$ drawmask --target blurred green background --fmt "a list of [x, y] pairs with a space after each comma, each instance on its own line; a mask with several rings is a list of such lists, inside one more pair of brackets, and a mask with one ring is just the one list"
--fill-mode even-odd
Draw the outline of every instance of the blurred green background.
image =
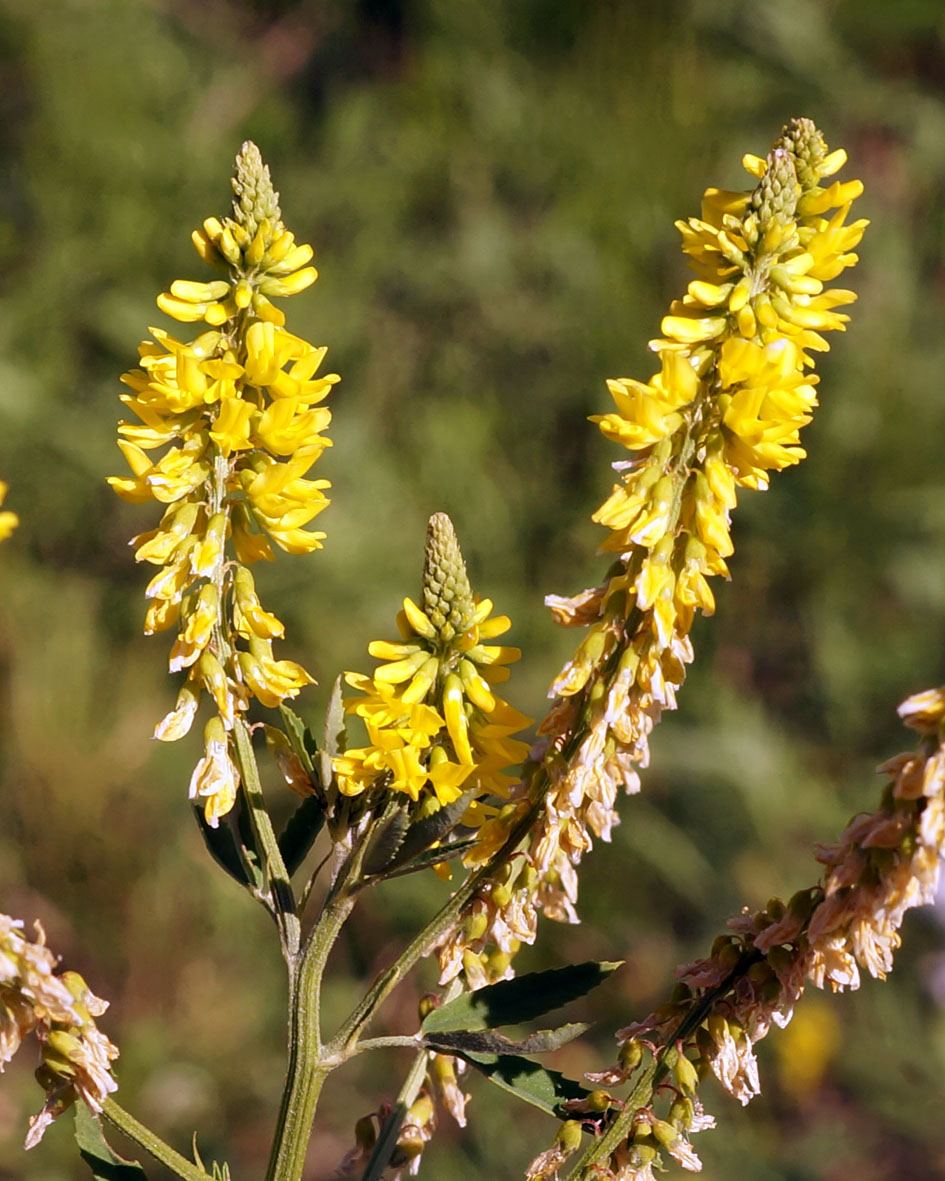
[[[454, 516], [477, 588], [511, 615], [526, 658], [513, 674], [509, 696], [533, 716], [575, 636], [553, 628], [541, 597], [594, 584], [603, 568], [589, 514], [609, 490], [615, 452], [584, 419], [609, 407], [604, 378], [652, 372], [645, 344], [688, 277], [672, 221], [697, 212], [704, 186], [747, 187], [740, 155], [763, 152], [790, 115], [812, 116], [868, 186], [857, 212], [873, 220], [849, 283], [861, 294], [849, 329], [822, 364], [821, 409], [805, 436], [811, 458], [739, 506], [732, 585], [719, 588], [717, 617], [696, 625], [697, 657], [678, 712], [663, 719], [642, 797], [626, 803], [624, 825], [583, 864], [582, 927], [543, 926], [542, 946], [522, 953], [521, 969], [591, 958], [627, 958], [627, 967], [579, 1009], [598, 1023], [592, 1036], [553, 1064], [574, 1075], [612, 1060], [612, 1029], [646, 1013], [669, 989], [673, 965], [703, 952], [731, 913], [815, 880], [809, 849], [878, 797], [874, 765], [908, 744], [894, 716], [897, 701], [945, 676], [945, 11], [939, 0], [669, 0], [661, 4], [582, 0], [0, 0], [0, 472], [22, 525], [0, 554], [0, 910], [44, 921], [52, 944], [113, 1005], [101, 1024], [121, 1046], [119, 1100], [186, 1152], [194, 1126], [205, 1158], [228, 1158], [236, 1179], [262, 1176], [283, 1073], [283, 976], [271, 929], [207, 859], [185, 802], [198, 736], [170, 748], [148, 740], [176, 691], [165, 670], [169, 639], [140, 636], [147, 569], [135, 567], [126, 540], [156, 524], [156, 508], [123, 505], [103, 482], [124, 467], [114, 441], [119, 381], [148, 325], [163, 322], [153, 299], [174, 277], [205, 277], [188, 236], [204, 217], [228, 211], [231, 161], [243, 138], [255, 138], [271, 166], [289, 228], [314, 245], [322, 276], [313, 291], [289, 303], [289, 328], [328, 349], [343, 382], [333, 395], [335, 445], [317, 469], [335, 484], [325, 551], [260, 570], [260, 595], [288, 624], [282, 654], [302, 660], [322, 682], [299, 705], [315, 721], [339, 669], [368, 667], [367, 640], [390, 635], [400, 597], [416, 591], [426, 516], [441, 508]], [[744, 1111], [717, 1089], [705, 1095], [720, 1127], [698, 1138], [707, 1178], [752, 1181], [945, 1177], [945, 934], [933, 910], [910, 915], [893, 979], [841, 998], [809, 994], [792, 1027], [761, 1045], [764, 1095]], [[553, 1125], [472, 1079], [471, 1129], [442, 1128], [423, 1162], [428, 1178], [514, 1177], [552, 1137]], [[432, 878], [401, 880], [365, 902], [338, 950], [327, 1005], [340, 1016], [357, 982], [390, 960], [415, 918], [444, 895]], [[0, 1178], [51, 1181], [88, 1175], [74, 1159], [67, 1119], [28, 1157], [20, 1149], [27, 1114], [42, 1102], [25, 1049], [0, 1085]], [[310, 1156], [309, 1181], [331, 1177], [359, 1116], [396, 1094], [406, 1063], [395, 1053], [361, 1059], [334, 1077]], [[430, 972], [391, 999], [377, 1032], [408, 1026]]]

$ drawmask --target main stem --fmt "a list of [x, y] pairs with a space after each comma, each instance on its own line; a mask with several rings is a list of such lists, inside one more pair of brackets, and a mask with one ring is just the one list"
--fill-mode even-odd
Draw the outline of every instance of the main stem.
[[289, 1053], [285, 1086], [267, 1174], [267, 1181], [298, 1181], [302, 1174], [311, 1130], [322, 1086], [327, 1075], [338, 1063], [337, 1059], [321, 1042], [320, 1017], [321, 981], [329, 953], [341, 928], [354, 907], [355, 897], [342, 889], [326, 908], [299, 958], [290, 963]]

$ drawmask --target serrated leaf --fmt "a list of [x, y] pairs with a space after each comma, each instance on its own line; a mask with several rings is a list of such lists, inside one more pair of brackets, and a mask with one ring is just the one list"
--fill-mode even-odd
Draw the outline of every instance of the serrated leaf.
[[515, 1055], [553, 1052], [582, 1034], [591, 1026], [587, 1023], [570, 1023], [555, 1029], [538, 1031], [525, 1038], [515, 1042], [490, 1030], [480, 1031], [445, 1031], [426, 1035], [422, 1042], [427, 1048], [447, 1053], [482, 1053], [498, 1055]]
[[469, 791], [430, 815], [425, 817], [411, 826], [390, 868], [394, 868], [405, 864], [444, 838], [460, 821], [477, 792]]
[[83, 1102], [76, 1102], [74, 1112], [74, 1134], [81, 1158], [90, 1167], [93, 1177], [102, 1181], [147, 1181], [146, 1174], [138, 1163], [125, 1160], [116, 1154], [106, 1142], [99, 1124]]
[[451, 1030], [482, 1030], [529, 1021], [558, 1008], [586, 994], [605, 980], [623, 962], [604, 962], [588, 961], [579, 964], [530, 974], [494, 984], [470, 993], [465, 993], [429, 1013], [420, 1027], [423, 1033]]
[[278, 839], [279, 847], [287, 872], [290, 876], [297, 870], [306, 857], [325, 822], [325, 808], [319, 798], [313, 795], [306, 798], [301, 802], [290, 817]]
[[409, 824], [409, 813], [406, 804], [393, 810], [379, 821], [368, 844], [363, 861], [363, 871], [366, 876], [374, 876], [380, 874], [389, 865], [400, 847]]
[[244, 858], [240, 851], [241, 843], [237, 830], [235, 812], [242, 804], [239, 798], [230, 813], [223, 817], [215, 829], [206, 822], [202, 806], [193, 806], [194, 816], [204, 842], [213, 860], [239, 884], [250, 889], [253, 883]]
[[589, 1093], [581, 1084], [555, 1071], [551, 1071], [528, 1059], [516, 1056], [470, 1053], [459, 1054], [462, 1058], [496, 1085], [526, 1102], [559, 1119], [567, 1118], [567, 1114], [562, 1105], [565, 1100], [583, 1100]]

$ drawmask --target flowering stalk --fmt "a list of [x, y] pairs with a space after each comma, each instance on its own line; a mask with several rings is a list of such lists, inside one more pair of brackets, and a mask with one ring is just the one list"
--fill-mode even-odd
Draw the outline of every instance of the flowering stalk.
[[708, 579], [727, 572], [726, 559], [731, 555], [730, 516], [739, 488], [766, 489], [770, 474], [804, 458], [798, 435], [817, 404], [813, 354], [829, 347], [823, 333], [842, 329], [848, 317], [834, 309], [855, 300], [854, 292], [825, 286], [851, 264], [867, 222], [846, 223], [851, 203], [863, 189], [859, 181], [823, 185], [847, 160], [844, 151], [830, 152], [811, 121], [797, 118], [786, 126], [765, 160], [748, 155], [743, 162], [758, 184], [746, 192], [705, 191], [702, 216], [677, 223], [697, 278], [662, 321], [663, 336], [649, 344], [660, 360], [660, 371], [645, 383], [628, 378], [608, 382], [617, 410], [594, 418], [605, 436], [625, 446], [631, 457], [614, 465], [621, 479], [593, 519], [610, 530], [601, 550], [615, 556], [603, 583], [572, 598], [547, 597], [557, 622], [587, 628], [586, 636], [551, 688], [555, 700], [543, 724], [521, 787], [482, 835], [494, 848], [525, 815], [534, 819], [519, 873], [495, 902], [494, 882], [476, 896], [486, 920], [474, 922], [468, 912], [440, 947], [443, 980], [471, 949], [481, 954], [492, 944], [513, 954], [518, 942], [534, 939], [536, 907], [558, 921], [576, 922], [577, 865], [596, 837], [607, 841], [618, 819], [617, 793], [639, 791], [639, 770], [649, 763], [648, 736], [664, 709], [672, 709], [693, 653], [689, 633], [696, 610], [711, 615], [715, 601]]
[[771, 474], [804, 458], [798, 435], [817, 405], [813, 354], [829, 348], [823, 332], [842, 330], [848, 317], [834, 309], [855, 300], [854, 292], [825, 285], [858, 260], [852, 252], [868, 223], [845, 224], [851, 203], [863, 189], [859, 181], [821, 185], [846, 163], [844, 151], [829, 152], [811, 121], [797, 118], [786, 126], [766, 158], [746, 157], [743, 164], [759, 183], [749, 192], [705, 191], [702, 216], [677, 223], [697, 278], [661, 322], [664, 336], [650, 343], [661, 369], [646, 384], [629, 378], [608, 382], [617, 410], [594, 418], [605, 436], [627, 448], [631, 457], [614, 465], [622, 478], [593, 518], [610, 530], [601, 550], [616, 555], [604, 583], [571, 599], [547, 599], [558, 622], [587, 628], [587, 634], [551, 689], [558, 696], [542, 729], [551, 753], [580, 726], [583, 735], [576, 756], [556, 768], [548, 806], [549, 822], [532, 846], [536, 864], [546, 881], [561, 873], [561, 890], [545, 887], [542, 904], [553, 917], [571, 913], [573, 880], [564, 867], [578, 862], [595, 835], [606, 840], [618, 818], [614, 806], [618, 790], [639, 791], [638, 769], [648, 765], [648, 736], [664, 708], [672, 709], [693, 653], [689, 634], [696, 609], [710, 615], [715, 608], [709, 577], [728, 574], [726, 560], [733, 551], [729, 521], [740, 488], [766, 489]]
[[[617, 1065], [587, 1078], [610, 1087], [631, 1080], [635, 1085], [629, 1099], [609, 1109], [614, 1118], [569, 1175], [574, 1179], [603, 1176], [628, 1181], [650, 1181], [664, 1151], [693, 1172], [701, 1167], [688, 1136], [715, 1123], [701, 1108], [697, 1094], [702, 1079], [710, 1073], [744, 1105], [761, 1091], [754, 1045], [774, 1026], [786, 1027], [808, 981], [836, 992], [860, 987], [860, 968], [881, 981], [892, 968], [906, 910], [934, 901], [945, 844], [945, 686], [910, 696], [897, 711], [904, 722], [922, 736], [917, 751], [893, 757], [878, 769], [889, 777], [877, 811], [856, 816], [835, 844], [818, 847], [816, 856], [827, 869], [820, 884], [797, 892], [787, 903], [775, 898], [754, 914], [746, 908], [715, 942], [709, 956], [677, 969], [678, 984], [671, 999], [642, 1020], [617, 1032], [621, 1047]], [[538, 1181], [566, 1159], [542, 1153], [528, 1175]], [[661, 1117], [654, 1109], [660, 1098], [666, 1109]]]
[[329, 442], [321, 433], [328, 425], [331, 413], [321, 405], [338, 375], [316, 376], [325, 352], [284, 330], [284, 314], [270, 301], [305, 290], [317, 277], [310, 246], [298, 244], [282, 223], [277, 194], [255, 145], [247, 142], [236, 159], [234, 217], [208, 220], [192, 237], [200, 256], [227, 276], [210, 282], [175, 281], [157, 301], [162, 311], [182, 322], [204, 322], [210, 328], [186, 344], [158, 328], [140, 348], [140, 365], [122, 378], [132, 391], [121, 398], [139, 422], [121, 422], [119, 444], [133, 475], [109, 480], [120, 496], [135, 503], [155, 501], [167, 506], [159, 527], [135, 538], [136, 559], [159, 567], [147, 589], [146, 634], [177, 628], [169, 670], [188, 673], [175, 707], [156, 727], [155, 737], [174, 742], [189, 731], [204, 692], [216, 708], [204, 731], [205, 751], [192, 776], [189, 795], [202, 803], [206, 824], [216, 827], [233, 806], [245, 766], [234, 736], [253, 699], [273, 709], [313, 680], [296, 662], [274, 659], [271, 642], [285, 633], [283, 624], [260, 604], [250, 567], [259, 560], [273, 560], [273, 546], [300, 555], [319, 548], [324, 535], [305, 527], [327, 505], [326, 482], [305, 477]]
[[277, 194], [255, 144], [245, 143], [236, 159], [233, 218], [208, 218], [192, 238], [201, 258], [227, 275], [210, 283], [178, 280], [157, 301], [162, 311], [183, 322], [204, 322], [210, 328], [186, 344], [158, 328], [140, 347], [140, 366], [122, 378], [132, 391], [121, 398], [139, 421], [119, 424], [119, 444], [133, 475], [109, 480], [120, 496], [133, 502], [157, 501], [167, 506], [159, 527], [135, 538], [136, 559], [160, 567], [147, 588], [146, 634], [177, 628], [169, 670], [188, 673], [174, 708], [155, 728], [155, 738], [173, 742], [189, 732], [204, 692], [215, 708], [204, 729], [204, 752], [190, 779], [190, 797], [202, 806], [204, 824], [214, 829], [233, 807], [242, 783], [264, 884], [250, 887], [276, 919], [287, 959], [298, 948], [299, 928], [287, 873], [263, 800], [245, 716], [253, 700], [275, 709], [313, 680], [296, 661], [275, 659], [272, 646], [285, 627], [259, 600], [250, 567], [259, 560], [273, 560], [273, 545], [297, 555], [319, 548], [324, 535], [305, 527], [327, 505], [326, 482], [305, 475], [330, 441], [322, 435], [331, 418], [321, 403], [339, 377], [316, 375], [326, 352], [285, 331], [283, 314], [271, 300], [301, 292], [317, 279], [310, 246], [298, 244], [282, 222]]

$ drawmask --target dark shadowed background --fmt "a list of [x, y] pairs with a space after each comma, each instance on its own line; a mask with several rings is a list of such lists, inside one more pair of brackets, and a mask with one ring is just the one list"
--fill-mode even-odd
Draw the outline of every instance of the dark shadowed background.
[[[553, 1063], [572, 1075], [611, 1061], [613, 1029], [645, 1013], [669, 990], [673, 965], [704, 952], [731, 913], [814, 881], [810, 849], [878, 798], [874, 764], [908, 744], [894, 715], [901, 697], [945, 678], [945, 11], [937, 0], [675, 0], [658, 5], [601, 0], [0, 0], [0, 472], [22, 525], [0, 554], [0, 910], [45, 922], [52, 945], [113, 1005], [101, 1024], [121, 1046], [119, 1100], [186, 1152], [195, 1126], [204, 1158], [227, 1158], [236, 1180], [262, 1176], [284, 1068], [282, 968], [267, 920], [208, 862], [185, 800], [199, 736], [166, 747], [148, 739], [177, 690], [165, 670], [169, 639], [141, 637], [147, 569], [136, 567], [126, 540], [157, 523], [157, 506], [124, 506], [103, 483], [124, 465], [114, 443], [119, 382], [149, 324], [164, 323], [153, 299], [175, 277], [206, 278], [188, 237], [204, 217], [228, 211], [231, 158], [250, 136], [270, 163], [288, 227], [315, 246], [320, 282], [287, 305], [290, 329], [321, 346], [344, 380], [333, 395], [335, 445], [318, 467], [335, 485], [323, 553], [280, 560], [257, 574], [261, 597], [288, 625], [282, 654], [301, 660], [321, 681], [298, 705], [315, 722], [338, 670], [369, 667], [366, 642], [390, 634], [401, 597], [416, 593], [426, 516], [442, 508], [455, 519], [476, 587], [512, 616], [524, 656], [508, 696], [533, 717], [575, 636], [554, 629], [541, 598], [593, 584], [603, 568], [589, 514], [609, 490], [615, 453], [585, 418], [610, 408], [604, 378], [653, 372], [646, 344], [688, 277], [673, 220], [697, 212], [704, 186], [748, 187], [740, 155], [764, 152], [787, 117], [810, 115], [867, 186], [857, 212], [873, 221], [847, 283], [861, 294], [849, 329], [822, 363], [821, 410], [804, 435], [811, 458], [744, 499], [736, 518], [732, 585], [718, 588], [718, 615], [695, 628], [697, 657], [678, 712], [663, 719], [642, 797], [627, 802], [623, 826], [583, 864], [582, 927], [544, 925], [542, 945], [521, 954], [522, 970], [585, 958], [627, 958], [627, 967], [578, 1009], [598, 1023], [586, 1042]], [[717, 1089], [705, 1088], [720, 1128], [698, 1137], [707, 1178], [792, 1181], [945, 1177], [945, 933], [933, 910], [910, 914], [894, 977], [849, 996], [808, 995], [790, 1029], [761, 1045], [763, 1094], [745, 1111]], [[472, 1079], [471, 1128], [442, 1127], [421, 1173], [442, 1181], [515, 1177], [554, 1134], [552, 1123]], [[445, 891], [433, 877], [396, 882], [364, 904], [337, 952], [326, 1003], [336, 1015]], [[66, 1118], [28, 1158], [20, 1150], [27, 1115], [42, 1103], [26, 1049], [0, 1082], [0, 1178], [53, 1181], [82, 1177]], [[391, 1051], [359, 1060], [333, 1078], [310, 1156], [310, 1181], [329, 1177], [351, 1141], [354, 1119], [396, 1095], [407, 1062]], [[376, 1032], [409, 1027], [430, 972], [391, 999]]]

